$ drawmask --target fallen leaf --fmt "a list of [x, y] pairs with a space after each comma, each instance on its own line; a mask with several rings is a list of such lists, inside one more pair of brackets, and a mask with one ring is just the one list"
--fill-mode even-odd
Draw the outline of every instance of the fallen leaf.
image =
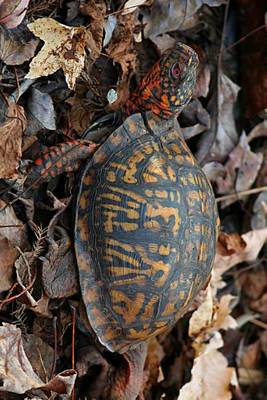
[[152, 6], [143, 11], [144, 17], [143, 22], [145, 27], [144, 31], [145, 37], [151, 38], [167, 32], [178, 30], [186, 30], [195, 26], [199, 21], [197, 12], [203, 4], [207, 4], [211, 6], [219, 6], [226, 3], [226, 0], [154, 0]]
[[17, 177], [17, 170], [22, 153], [21, 151], [22, 141], [22, 134], [25, 129], [26, 125], [26, 119], [24, 111], [22, 107], [14, 103], [11, 103], [8, 108], [6, 115], [6, 119], [4, 123], [0, 127], [0, 178], [13, 178], [13, 179]]
[[117, 23], [117, 19], [116, 16], [112, 15], [110, 15], [105, 22], [104, 28], [105, 32], [105, 35], [103, 43], [103, 47], [107, 46], [109, 43], [112, 37], [112, 35]]
[[77, 374], [74, 370], [65, 370], [54, 377], [45, 384], [34, 371], [30, 362], [25, 352], [21, 335], [21, 330], [14, 325], [6, 323], [3, 323], [0, 327], [0, 378], [1, 376], [0, 391], [3, 392], [8, 391], [14, 393], [22, 394], [31, 389], [44, 389], [62, 394], [69, 394], [72, 392]]
[[183, 386], [179, 395], [178, 400], [212, 400], [216, 399], [225, 400], [232, 400], [232, 394], [230, 390], [230, 386], [237, 386], [237, 380], [234, 368], [228, 367], [227, 361], [223, 354], [216, 350], [221, 347], [223, 343], [220, 334], [217, 332], [207, 346], [206, 346], [205, 351], [195, 358], [193, 367], [191, 372], [192, 374], [191, 381]]
[[266, 268], [259, 266], [259, 267], [248, 271], [244, 271], [238, 278], [238, 283], [242, 291], [248, 299], [256, 300], [260, 298], [264, 293], [264, 292], [267, 288], [267, 272]]
[[0, 3], [0, 24], [4, 25], [8, 28], [11, 29], [15, 28], [21, 23], [25, 16], [29, 2], [31, 0], [2, 0]]
[[238, 351], [237, 352], [237, 358], [236, 356], [237, 364], [238, 366], [247, 369], [256, 369], [258, 365], [260, 358], [260, 340], [258, 340], [251, 344], [246, 346], [244, 346], [244, 342], [245, 341], [241, 340]]
[[25, 134], [35, 134], [41, 129], [56, 130], [56, 117], [53, 102], [51, 96], [47, 93], [42, 92], [42, 91], [35, 87], [32, 87], [29, 99], [27, 104], [28, 108], [27, 109], [29, 118], [28, 119], [28, 126]]
[[252, 229], [262, 229], [267, 226], [267, 191], [266, 191], [259, 194], [253, 206], [253, 214], [251, 220], [251, 225]]
[[215, 259], [215, 270], [219, 272], [220, 271], [224, 272], [228, 270], [234, 266], [244, 261], [248, 262], [253, 261], [257, 258], [258, 254], [263, 246], [267, 239], [267, 228], [262, 229], [250, 231], [245, 234], [241, 235], [241, 239], [246, 243], [246, 246], [243, 246], [230, 255], [222, 255], [217, 253]]
[[124, 15], [128, 13], [134, 12], [137, 8], [138, 6], [143, 5], [145, 4], [147, 0], [129, 0], [125, 3], [122, 14], [124, 14]]
[[88, 39], [85, 27], [71, 27], [61, 24], [53, 19], [51, 18], [40, 18], [29, 24], [28, 27], [34, 34], [45, 42], [43, 47], [30, 63], [30, 69], [25, 78], [33, 79], [42, 76], [46, 76], [51, 74], [62, 68], [65, 75], [67, 84], [70, 89], [74, 88], [76, 80], [80, 74], [84, 66], [85, 50], [86, 42]]
[[20, 65], [27, 61], [33, 57], [38, 44], [40, 40], [34, 39], [28, 40], [25, 41], [23, 37], [21, 37], [22, 33], [18, 30], [7, 30], [0, 26], [0, 58], [5, 64], [10, 65]]
[[[259, 171], [263, 160], [263, 155], [260, 153], [253, 153], [250, 148], [247, 137], [244, 132], [240, 138], [239, 143], [229, 155], [229, 158], [225, 165], [225, 172], [226, 172], [224, 177], [219, 176], [216, 181], [217, 187], [217, 192], [221, 194], [244, 191], [248, 189], [252, 186], [254, 182], [257, 177]], [[223, 202], [222, 207], [225, 207], [235, 202], [237, 199], [231, 199]]]
[[8, 240], [14, 247], [17, 246], [23, 248], [26, 243], [26, 228], [24, 224], [17, 217], [12, 207], [8, 205], [0, 199], [0, 235]]
[[122, 69], [122, 75], [121, 79], [125, 80], [129, 73], [135, 69], [136, 57], [133, 47], [133, 39], [134, 29], [137, 22], [137, 13], [132, 13], [125, 16], [119, 15], [117, 18], [117, 24], [115, 29], [111, 40], [106, 50], [107, 54], [116, 62], [120, 64]]
[[28, 334], [23, 337], [23, 347], [28, 358], [31, 364], [34, 371], [43, 382], [47, 382], [51, 374], [52, 364], [53, 366], [54, 349], [37, 336], [32, 334]]
[[256, 385], [261, 383], [265, 378], [265, 377], [262, 371], [257, 369], [250, 369], [242, 368], [238, 368], [238, 379], [240, 384], [243, 385]]
[[[18, 255], [18, 250], [5, 238], [0, 235], [0, 277], [1, 275], [0, 284], [0, 295], [2, 291], [7, 291], [12, 286], [13, 280], [12, 281], [13, 269], [14, 263]], [[0, 228], [0, 234], [1, 232], [1, 226]]]
[[106, 4], [104, 0], [89, 0], [91, 1], [80, 5], [80, 10], [82, 14], [90, 17], [90, 23], [87, 30], [86, 29], [87, 35], [87, 47], [91, 52], [90, 57], [92, 62], [94, 62], [101, 52], [104, 33], [104, 29], [106, 10]]
[[8, 391], [21, 394], [33, 388], [43, 386], [43, 382], [34, 371], [27, 357], [23, 347], [20, 329], [13, 325], [4, 322], [0, 328], [0, 374], [1, 380], [0, 391]]
[[75, 257], [71, 246], [71, 242], [63, 228], [56, 233], [60, 233], [61, 239], [56, 241], [51, 238], [48, 250], [46, 257], [42, 257], [43, 261], [42, 272], [42, 281], [45, 294], [50, 298], [65, 298], [73, 295], [78, 292], [78, 281], [77, 272], [75, 268]]
[[209, 103], [209, 110], [212, 116], [213, 116], [211, 129], [204, 134], [198, 144], [198, 149], [195, 157], [201, 162], [207, 158], [221, 162], [225, 160], [225, 159], [234, 148], [238, 141], [238, 133], [235, 125], [234, 108], [237, 97], [240, 87], [234, 83], [231, 79], [224, 74], [220, 74], [218, 101], [217, 100], [217, 96], [214, 94]]

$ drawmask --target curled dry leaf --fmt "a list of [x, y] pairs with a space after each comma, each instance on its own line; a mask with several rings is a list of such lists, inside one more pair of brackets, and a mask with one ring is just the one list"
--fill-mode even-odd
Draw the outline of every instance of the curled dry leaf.
[[45, 42], [44, 46], [30, 64], [30, 70], [26, 77], [32, 79], [51, 74], [62, 68], [65, 75], [67, 84], [70, 89], [73, 89], [77, 78], [80, 74], [84, 66], [85, 50], [85, 46], [88, 46], [88, 34], [84, 27], [71, 27], [61, 24], [53, 19], [51, 18], [40, 18], [29, 24], [28, 27], [34, 34]]
[[2, 0], [0, 3], [0, 24], [4, 25], [8, 28], [11, 29], [15, 28], [21, 23], [25, 16], [29, 2], [31, 0]]
[[0, 178], [16, 178], [18, 165], [21, 158], [22, 153], [21, 149], [22, 143], [22, 134], [25, 129], [26, 125], [26, 120], [24, 110], [22, 107], [14, 103], [11, 103], [8, 108], [6, 115], [6, 119], [4, 123], [0, 127]]

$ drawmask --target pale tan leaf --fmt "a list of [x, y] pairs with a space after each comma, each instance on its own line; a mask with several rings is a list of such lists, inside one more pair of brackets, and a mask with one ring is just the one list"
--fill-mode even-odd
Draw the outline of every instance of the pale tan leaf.
[[2, 383], [0, 391], [8, 391], [21, 394], [30, 389], [39, 387], [45, 385], [42, 381], [35, 373], [27, 357], [23, 347], [20, 329], [13, 325], [4, 322], [0, 329], [0, 376]]
[[212, 320], [213, 310], [213, 302], [212, 293], [210, 285], [209, 284], [207, 291], [206, 297], [204, 301], [199, 307], [192, 315], [189, 322], [189, 334], [191, 337], [196, 336], [204, 329], [210, 326]]
[[213, 339], [206, 348], [204, 352], [197, 357], [194, 361], [194, 365], [192, 369], [192, 376], [191, 381], [183, 386], [179, 395], [178, 400], [212, 400], [216, 399], [225, 400], [230, 400], [232, 396], [229, 386], [237, 384], [236, 376], [234, 368], [228, 367], [226, 358], [217, 349], [220, 345], [220, 341], [218, 337], [214, 343]]
[[84, 27], [72, 27], [61, 24], [53, 19], [51, 18], [40, 18], [29, 24], [28, 27], [34, 34], [45, 42], [44, 46], [30, 64], [30, 70], [26, 77], [32, 79], [51, 74], [62, 68], [66, 78], [66, 81], [70, 89], [73, 89], [77, 78], [80, 74], [84, 66], [85, 50], [85, 46], [87, 45], [88, 35]]
[[0, 178], [16, 178], [18, 165], [22, 154], [21, 148], [22, 144], [22, 134], [26, 126], [26, 120], [23, 108], [14, 103], [11, 103], [8, 108], [6, 115], [6, 119], [4, 123], [0, 126]]

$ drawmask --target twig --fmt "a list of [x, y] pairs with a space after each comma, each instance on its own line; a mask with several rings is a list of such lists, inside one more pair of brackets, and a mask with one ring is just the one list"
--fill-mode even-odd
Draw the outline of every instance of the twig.
[[267, 330], [267, 324], [260, 320], [254, 319], [252, 320], [248, 321], [252, 323], [253, 323], [253, 324], [262, 328], [266, 330]]
[[50, 381], [54, 376], [56, 368], [57, 352], [57, 339], [58, 341], [57, 334], [57, 319], [56, 315], [53, 319], [53, 323], [54, 337], [54, 353], [52, 367], [50, 375]]
[[229, 46], [224, 49], [223, 51], [225, 52], [230, 50], [234, 47], [246, 40], [249, 37], [259, 31], [265, 28], [267, 28], [267, 25], [265, 24], [263, 24], [249, 32], [249, 33], [245, 35], [235, 42]]
[[234, 193], [226, 195], [219, 197], [215, 198], [217, 203], [222, 201], [235, 199], [237, 200], [240, 198], [238, 197], [243, 197], [252, 194], [254, 194], [267, 191], [267, 186], [262, 186], [262, 187], [251, 189]]

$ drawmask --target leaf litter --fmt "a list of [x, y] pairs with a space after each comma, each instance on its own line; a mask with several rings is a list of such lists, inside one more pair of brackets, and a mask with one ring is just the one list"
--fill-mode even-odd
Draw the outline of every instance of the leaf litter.
[[[189, 313], [178, 322], [172, 331], [150, 341], [144, 367], [142, 388], [138, 399], [196, 400], [265, 398], [267, 343], [267, 286], [266, 263], [267, 221], [266, 191], [267, 181], [267, 136], [265, 96], [261, 95], [264, 72], [260, 63], [254, 63], [251, 75], [251, 60], [263, 60], [266, 31], [260, 29], [264, 16], [255, 5], [253, 22], [259, 30], [245, 38], [247, 26], [239, 25], [250, 8], [244, 0], [238, 0], [238, 11], [227, 0], [156, 0], [66, 1], [67, 12], [59, 1], [0, 0], [0, 58], [1, 70], [0, 103], [0, 190], [1, 198], [0, 221], [0, 337], [0, 390], [6, 400], [31, 398], [48, 399], [49, 393], [61, 399], [71, 399], [74, 386], [76, 398], [111, 398], [114, 379], [122, 379], [129, 366], [124, 358], [114, 357], [98, 348], [83, 317], [84, 311], [78, 295], [79, 287], [72, 248], [72, 215], [70, 199], [75, 196], [76, 175], [70, 171], [52, 179], [48, 172], [45, 179], [31, 173], [31, 165], [44, 149], [69, 140], [83, 137], [84, 131], [98, 118], [120, 108], [143, 75], [164, 50], [173, 46], [177, 40], [188, 43], [198, 52], [200, 60], [198, 82], [191, 102], [179, 118], [182, 133], [212, 183], [218, 202], [221, 226], [212, 278], [208, 288], [200, 293]], [[113, 129], [104, 127], [92, 136], [97, 138], [97, 144], [87, 141], [86, 157]], [[108, 93], [113, 93], [116, 101], [108, 103]]]

